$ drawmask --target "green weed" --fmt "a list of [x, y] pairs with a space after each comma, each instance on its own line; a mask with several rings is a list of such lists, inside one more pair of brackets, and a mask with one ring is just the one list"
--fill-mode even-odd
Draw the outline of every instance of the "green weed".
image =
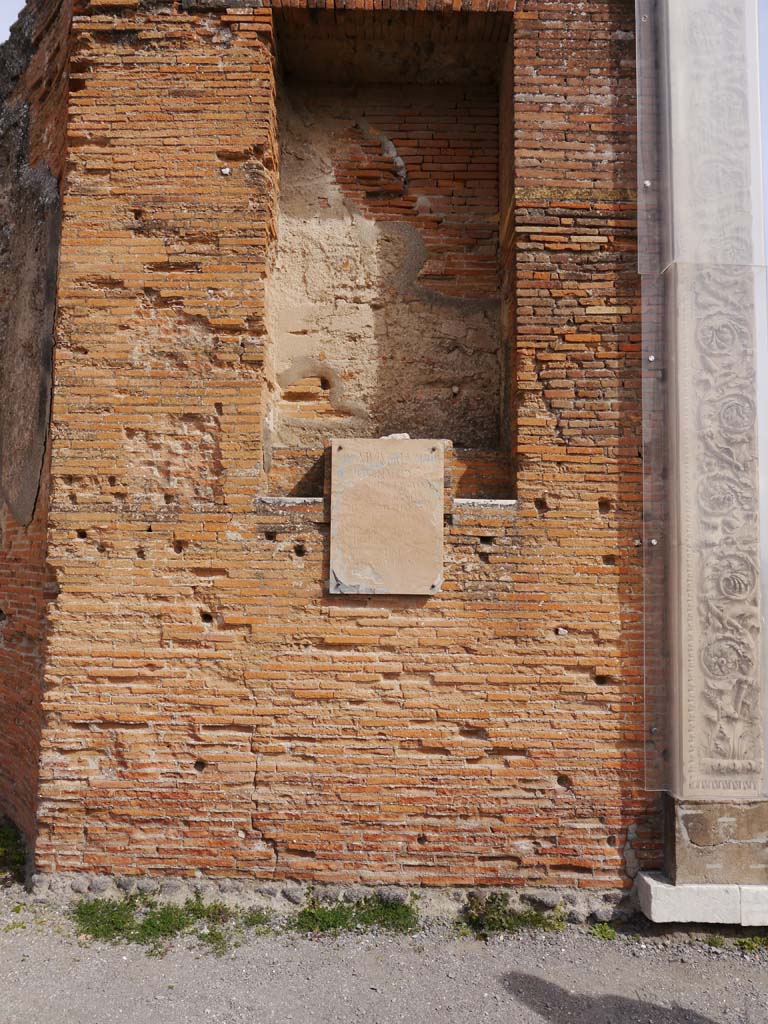
[[617, 930], [611, 925], [604, 922], [596, 922], [588, 929], [591, 935], [604, 941], [614, 941], [617, 937]]
[[289, 922], [289, 928], [306, 934], [313, 933], [338, 932], [344, 930], [351, 930], [354, 926], [354, 918], [352, 905], [339, 902], [331, 906], [327, 906], [318, 902], [314, 896], [310, 896], [307, 903]]
[[745, 952], [757, 952], [763, 950], [768, 949], [768, 936], [764, 935], [757, 935], [735, 939], [735, 946]]
[[73, 909], [72, 915], [80, 933], [102, 941], [110, 942], [127, 941], [135, 941], [137, 898], [132, 896], [118, 900], [97, 898], [80, 900]]
[[525, 929], [553, 931], [560, 931], [565, 927], [565, 923], [559, 911], [548, 913], [529, 908], [514, 911], [509, 905], [509, 896], [505, 893], [493, 893], [486, 896], [470, 894], [460, 913], [457, 923], [458, 929], [467, 928], [477, 937], [484, 938], [496, 933], [515, 932]]
[[253, 929], [262, 934], [269, 929], [271, 924], [271, 915], [268, 911], [260, 909], [250, 909], [242, 912], [240, 916], [240, 922], [242, 926], [249, 929]]
[[194, 920], [185, 907], [168, 904], [158, 905], [152, 901], [148, 901], [144, 913], [139, 915], [132, 925], [128, 941], [132, 941], [148, 947], [157, 952], [170, 940], [189, 930]]
[[307, 902], [288, 923], [288, 927], [304, 934], [338, 933], [342, 931], [359, 930], [365, 931], [376, 929], [402, 933], [410, 933], [418, 929], [418, 916], [413, 902], [401, 903], [372, 896], [350, 903], [339, 901], [330, 905], [321, 904], [311, 892]]
[[[258, 908], [238, 912], [219, 902], [206, 903], [199, 894], [180, 905], [162, 904], [148, 897], [133, 895], [121, 899], [87, 898], [80, 900], [71, 912], [81, 934], [103, 941], [137, 943], [156, 955], [164, 952], [171, 940], [180, 935], [191, 935], [212, 952], [220, 955], [241, 939], [245, 928], [264, 934], [271, 926], [271, 914]], [[345, 930], [366, 931], [377, 929], [402, 933], [413, 933], [418, 927], [418, 916], [413, 901], [402, 903], [371, 896], [353, 903], [338, 902], [331, 905], [322, 904], [311, 893], [308, 902], [286, 923], [289, 929], [305, 934], [337, 933]]]
[[205, 922], [222, 925], [231, 921], [237, 916], [236, 912], [220, 902], [205, 903], [200, 894], [196, 894], [193, 898], [186, 900], [183, 909], [190, 919], [195, 922]]
[[0, 884], [9, 884], [13, 882], [22, 883], [24, 879], [26, 860], [26, 854], [24, 843], [18, 830], [6, 819], [0, 817]]
[[418, 916], [414, 902], [410, 900], [405, 903], [384, 899], [377, 896], [370, 896], [353, 904], [356, 926], [364, 930], [377, 929], [405, 934], [417, 931], [419, 923]]
[[232, 937], [220, 925], [212, 924], [200, 931], [197, 935], [198, 940], [217, 956], [222, 956], [231, 948], [232, 942]]
[[714, 934], [706, 937], [705, 942], [708, 946], [715, 948], [723, 948], [725, 945], [725, 938], [719, 934]]
[[266, 928], [270, 916], [262, 911], [236, 912], [220, 902], [206, 903], [199, 894], [180, 905], [162, 904], [148, 897], [130, 896], [119, 899], [86, 898], [78, 902], [71, 913], [80, 933], [101, 941], [135, 943], [146, 947], [151, 954], [158, 955], [164, 952], [171, 940], [179, 935], [193, 935], [214, 952], [221, 954], [229, 948], [240, 926]]

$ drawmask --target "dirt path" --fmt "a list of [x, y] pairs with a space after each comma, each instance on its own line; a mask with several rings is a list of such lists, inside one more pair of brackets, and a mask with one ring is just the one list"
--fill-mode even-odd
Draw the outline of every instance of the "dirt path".
[[303, 939], [280, 935], [254, 936], [220, 958], [181, 941], [163, 958], [152, 958], [140, 947], [79, 941], [60, 912], [26, 906], [14, 912], [9, 905], [0, 916], [0, 1024], [214, 1024], [306, 1024], [368, 1022], [372, 1024], [624, 1024], [766, 1024], [768, 1020], [768, 955], [712, 949], [685, 936], [650, 941], [624, 937], [606, 943], [573, 926], [558, 934], [522, 934], [486, 942], [433, 935], [406, 937], [344, 935], [337, 939]]

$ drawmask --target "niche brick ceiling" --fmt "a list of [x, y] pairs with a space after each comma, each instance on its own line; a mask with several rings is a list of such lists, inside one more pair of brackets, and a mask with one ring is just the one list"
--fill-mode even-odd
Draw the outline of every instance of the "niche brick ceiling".
[[488, 84], [498, 81], [499, 68], [509, 32], [510, 16], [501, 13], [479, 17], [475, 14], [437, 14], [422, 12], [307, 11], [290, 9], [275, 13], [279, 57], [284, 75], [307, 80], [351, 84], [417, 81], [421, 84], [474, 82]]

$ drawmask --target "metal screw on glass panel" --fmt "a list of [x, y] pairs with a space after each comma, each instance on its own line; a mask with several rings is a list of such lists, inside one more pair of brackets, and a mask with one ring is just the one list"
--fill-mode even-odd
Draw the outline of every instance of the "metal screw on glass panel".
[[654, 538], [650, 540], [650, 545], [655, 547], [656, 546], [658, 545], [658, 540]]
[[655, 356], [654, 354], [649, 354], [648, 357], [648, 361], [651, 362], [655, 362], [656, 357]]
[[644, 180], [643, 184], [645, 188], [651, 188], [653, 183], [649, 180]]

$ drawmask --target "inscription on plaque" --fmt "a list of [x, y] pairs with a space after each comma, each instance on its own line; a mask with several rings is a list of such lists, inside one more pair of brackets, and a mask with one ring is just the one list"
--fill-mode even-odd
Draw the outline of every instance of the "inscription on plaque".
[[414, 440], [399, 438], [365, 440], [345, 438], [331, 441], [331, 513], [330, 592], [336, 594], [430, 595], [441, 589], [443, 568], [443, 522], [444, 442], [437, 440]]

